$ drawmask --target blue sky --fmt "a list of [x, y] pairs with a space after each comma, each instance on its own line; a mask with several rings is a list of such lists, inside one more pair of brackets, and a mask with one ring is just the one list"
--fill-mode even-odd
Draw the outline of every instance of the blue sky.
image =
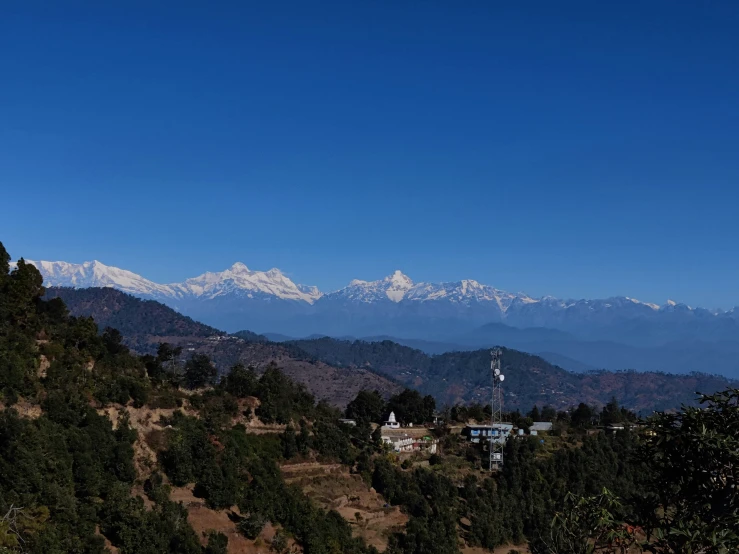
[[377, 279], [399, 268], [416, 280], [437, 281], [470, 278], [505, 289], [576, 298], [624, 295], [661, 303], [670, 298], [708, 307], [739, 306], [739, 2], [300, 2], [170, 3], [4, 3], [0, 8], [0, 238], [14, 256], [79, 262], [95, 258], [162, 282], [175, 281], [242, 261], [254, 269], [280, 268], [297, 281], [333, 290], [356, 278]]

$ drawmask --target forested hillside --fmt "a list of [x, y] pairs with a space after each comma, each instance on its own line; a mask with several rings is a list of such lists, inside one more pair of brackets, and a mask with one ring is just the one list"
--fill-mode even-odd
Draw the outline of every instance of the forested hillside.
[[[510, 409], [528, 410], [534, 405], [550, 405], [558, 407], [569, 407], [581, 401], [602, 406], [614, 396], [628, 408], [641, 412], [678, 408], [681, 404], [695, 402], [695, 391], [710, 393], [739, 383], [720, 376], [698, 373], [687, 375], [628, 371], [618, 372], [600, 371], [580, 373], [569, 372], [539, 357], [504, 348], [502, 365], [506, 378], [504, 389], [505, 405]], [[489, 350], [454, 352], [431, 356], [418, 350], [389, 341], [376, 342], [346, 341], [328, 338], [285, 342], [320, 360], [339, 366], [370, 368], [436, 397], [440, 403], [485, 402], [490, 393], [490, 380], [489, 375], [490, 357]]]
[[237, 363], [253, 366], [262, 372], [271, 362], [278, 362], [287, 375], [306, 386], [318, 398], [343, 407], [363, 388], [382, 391], [387, 396], [401, 389], [393, 380], [369, 368], [353, 370], [334, 367], [330, 363], [322, 362], [292, 345], [271, 343], [260, 335], [246, 331], [231, 335], [195, 321], [158, 302], [142, 300], [111, 288], [74, 289], [70, 288], [51, 288], [46, 291], [45, 298], [62, 298], [73, 316], [92, 317], [101, 330], [109, 326], [122, 332], [124, 344], [139, 354], [155, 354], [160, 344], [166, 342], [176, 348], [178, 358], [183, 362], [195, 354], [207, 354], [220, 372], [224, 372]]
[[63, 288], [48, 288], [45, 295], [46, 299], [61, 298], [73, 315], [80, 317], [92, 317], [100, 328], [111, 327], [118, 329], [124, 335], [126, 344], [138, 351], [155, 351], [156, 347], [151, 338], [168, 336], [203, 338], [216, 335], [226, 335], [222, 331], [195, 321], [156, 301], [141, 300], [112, 288], [91, 288], [85, 289]]

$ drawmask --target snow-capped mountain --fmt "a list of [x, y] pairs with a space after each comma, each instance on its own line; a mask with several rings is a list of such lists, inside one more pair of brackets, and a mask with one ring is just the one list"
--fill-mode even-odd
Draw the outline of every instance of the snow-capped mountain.
[[295, 335], [319, 333], [362, 336], [387, 335], [424, 339], [455, 336], [487, 323], [498, 322], [522, 328], [542, 327], [560, 330], [590, 340], [617, 340], [637, 345], [689, 340], [739, 340], [739, 310], [713, 312], [670, 301], [661, 306], [626, 297], [601, 299], [565, 300], [550, 297], [534, 298], [522, 293], [511, 293], [471, 280], [441, 283], [415, 282], [400, 271], [375, 281], [354, 280], [342, 289], [324, 294], [317, 287], [297, 284], [279, 270], [255, 271], [240, 262], [221, 272], [207, 272], [179, 283], [159, 284], [134, 273], [95, 261], [76, 264], [62, 262], [28, 261], [39, 269], [47, 286], [86, 287], [112, 287], [142, 298], [158, 300], [208, 324], [230, 331], [248, 329], [259, 332], [275, 331]]
[[413, 289], [414, 285], [413, 281], [407, 276], [397, 269], [393, 274], [388, 276], [383, 279], [374, 281], [366, 281], [355, 279], [346, 287], [337, 291], [327, 294], [327, 299], [367, 304], [379, 302], [392, 302], [397, 303], [402, 301], [408, 292]]
[[274, 268], [266, 272], [249, 270], [245, 264], [238, 262], [222, 272], [207, 272], [197, 277], [188, 279], [182, 283], [177, 283], [169, 285], [172, 291], [180, 297], [193, 297], [203, 299], [213, 299], [233, 294], [250, 298], [260, 295], [272, 296], [284, 300], [302, 301], [311, 304], [322, 296], [316, 287], [297, 285], [278, 269]]
[[166, 303], [186, 299], [212, 300], [218, 297], [234, 295], [252, 298], [259, 296], [274, 297], [283, 300], [293, 300], [311, 304], [322, 295], [316, 287], [296, 285], [278, 269], [272, 269], [266, 272], [249, 270], [245, 264], [238, 262], [222, 272], [208, 272], [180, 283], [158, 284], [132, 272], [103, 264], [97, 261], [72, 264], [65, 262], [54, 262], [25, 260], [38, 268], [42, 275], [46, 286], [82, 288], [99, 287], [112, 287], [139, 297], [159, 300]]
[[468, 306], [474, 303], [490, 303], [495, 304], [501, 313], [505, 313], [513, 302], [517, 300], [524, 304], [537, 302], [538, 301], [522, 293], [511, 293], [497, 289], [488, 285], [484, 285], [474, 280], [461, 280], [463, 281], [440, 283], [420, 283], [414, 286], [405, 297], [410, 301], [423, 302], [444, 301]]
[[390, 301], [396, 303], [407, 302], [444, 302], [455, 303], [468, 306], [474, 303], [484, 303], [489, 302], [494, 304], [504, 313], [516, 298], [523, 303], [530, 303], [538, 301], [522, 293], [510, 293], [480, 283], [474, 280], [464, 280], [455, 282], [435, 283], [415, 283], [398, 269], [393, 274], [376, 281], [353, 280], [347, 287], [326, 295], [326, 299], [341, 300], [359, 303], [370, 303]]
[[153, 298], [171, 295], [173, 291], [166, 285], [160, 285], [129, 271], [114, 267], [108, 266], [96, 260], [77, 264], [73, 264], [65, 262], [55, 262], [24, 260], [37, 267], [44, 278], [45, 286], [81, 288], [104, 287], [112, 287], [136, 296]]

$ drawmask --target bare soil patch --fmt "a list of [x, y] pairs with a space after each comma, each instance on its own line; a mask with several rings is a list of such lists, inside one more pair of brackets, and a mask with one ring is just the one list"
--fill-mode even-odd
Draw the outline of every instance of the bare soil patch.
[[282, 465], [283, 476], [287, 482], [298, 484], [305, 493], [325, 509], [333, 509], [351, 524], [354, 536], [361, 537], [369, 544], [381, 551], [386, 550], [390, 533], [402, 530], [409, 518], [397, 508], [387, 505], [383, 497], [369, 488], [359, 475], [350, 474], [347, 468], [339, 464], [324, 464], [316, 462]]

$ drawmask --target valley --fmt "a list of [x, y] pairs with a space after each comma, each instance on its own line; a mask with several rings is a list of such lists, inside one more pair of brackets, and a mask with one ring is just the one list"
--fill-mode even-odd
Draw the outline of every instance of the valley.
[[[199, 323], [155, 301], [145, 301], [111, 288], [86, 289], [50, 288], [46, 294], [47, 298], [62, 298], [74, 316], [93, 317], [100, 327], [114, 326], [121, 330], [126, 344], [141, 354], [154, 354], [159, 344], [165, 342], [182, 349], [182, 362], [195, 354], [206, 354], [223, 373], [238, 362], [261, 370], [273, 362], [279, 365], [288, 376], [305, 385], [315, 397], [343, 407], [361, 390], [378, 390], [384, 397], [396, 393], [405, 385], [436, 397], [439, 406], [473, 402], [487, 403], [490, 393], [488, 349], [445, 352], [429, 355], [422, 350], [377, 337], [373, 341], [341, 340], [328, 337], [305, 340], [270, 341], [264, 336], [248, 331], [229, 334]], [[505, 390], [506, 408], [527, 411], [534, 405], [566, 409], [582, 401], [601, 407], [615, 397], [626, 407], [647, 414], [654, 410], [671, 409], [695, 402], [695, 392], [713, 392], [736, 382], [720, 376], [697, 372], [686, 375], [650, 372], [620, 371], [570, 372], [540, 357], [506, 347], [504, 351], [504, 366], [508, 375]]]

